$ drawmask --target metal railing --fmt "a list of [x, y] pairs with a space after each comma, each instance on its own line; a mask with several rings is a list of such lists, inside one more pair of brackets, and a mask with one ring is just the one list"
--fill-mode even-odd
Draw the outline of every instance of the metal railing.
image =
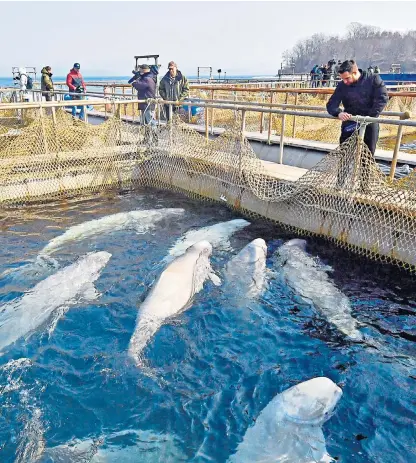
[[[282, 127], [279, 139], [280, 147], [279, 163], [283, 165], [283, 155], [285, 139], [284, 130], [286, 116], [299, 116], [323, 119], [339, 120], [326, 113], [313, 111], [297, 111], [287, 108], [282, 109], [241, 104], [237, 103], [208, 102], [187, 102], [186, 105], [194, 107], [203, 107], [205, 111], [205, 138], [209, 140], [209, 109], [223, 109], [241, 112], [241, 131], [244, 136], [246, 121], [246, 116], [247, 112], [252, 112], [265, 113], [282, 117]], [[51, 109], [54, 122], [56, 122], [55, 115], [55, 109], [61, 107], [65, 108], [75, 106], [102, 105], [104, 100], [76, 100], [76, 104], [72, 101], [64, 101], [13, 103], [0, 103], [0, 112], [3, 110], [13, 110], [38, 109], [41, 117], [43, 117], [43, 109]], [[410, 127], [416, 128], [416, 120], [401, 120], [356, 116], [352, 116], [351, 120], [361, 123], [377, 123], [396, 126], [398, 127], [395, 146], [393, 153], [389, 178], [393, 180], [395, 172], [402, 135], [403, 127]], [[116, 107], [122, 105], [132, 105], [134, 108], [138, 103], [153, 104], [160, 108], [163, 104], [169, 107], [168, 114], [172, 114], [172, 110], [173, 106], [182, 106], [184, 102], [165, 101], [161, 99], [151, 99], [145, 100], [131, 99], [129, 100], [112, 100], [110, 104], [113, 108], [113, 113], [116, 113]], [[270, 133], [268, 136], [268, 142], [270, 142]], [[158, 124], [162, 123], [159, 117]]]

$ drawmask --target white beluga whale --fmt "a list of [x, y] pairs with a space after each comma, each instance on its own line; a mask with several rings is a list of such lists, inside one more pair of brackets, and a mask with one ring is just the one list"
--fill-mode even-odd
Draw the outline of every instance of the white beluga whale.
[[[45, 449], [42, 456], [35, 462], [40, 463], [95, 463], [152, 463], [159, 462], [170, 463], [185, 462], [189, 459], [179, 450], [175, 444], [175, 439], [172, 435], [155, 433], [150, 431], [140, 431], [131, 429], [101, 436], [96, 439], [87, 438], [82, 440], [75, 439], [67, 443], [51, 447]], [[120, 445], [120, 441], [127, 437], [129, 444]]]
[[[109, 261], [111, 254], [104, 251], [100, 252], [90, 253], [68, 266], [63, 268], [40, 282], [19, 299], [7, 303], [0, 307], [0, 352], [7, 346], [24, 336], [31, 333], [50, 318], [56, 310], [61, 316], [70, 305], [76, 303], [78, 298], [92, 300], [98, 296], [93, 284], [99, 277], [102, 270]], [[55, 319], [54, 324], [59, 321]]]
[[236, 219], [225, 222], [220, 222], [214, 225], [205, 227], [195, 230], [191, 230], [185, 233], [185, 235], [179, 239], [169, 251], [169, 254], [165, 260], [172, 260], [173, 257], [177, 257], [183, 254], [189, 247], [198, 242], [205, 240], [211, 243], [212, 247], [225, 249], [230, 246], [229, 238], [236, 232], [250, 225], [249, 221], [242, 219]]
[[274, 462], [285, 463], [329, 463], [334, 461], [327, 453], [322, 427], [323, 423], [329, 419], [337, 403], [342, 395], [341, 389], [327, 377], [317, 377], [294, 386], [277, 395], [262, 411], [252, 427], [248, 428], [242, 441], [238, 446], [236, 453], [229, 458], [229, 463], [270, 463]]
[[140, 355], [152, 336], [167, 319], [185, 309], [189, 308], [194, 295], [198, 293], [203, 287], [205, 281], [208, 277], [216, 284], [220, 283], [219, 278], [213, 273], [209, 259], [212, 252], [212, 245], [206, 241], [201, 241], [188, 248], [183, 256], [178, 257], [166, 267], [156, 282], [145, 300], [141, 305], [138, 312], [135, 330], [129, 344], [128, 353], [139, 366], [140, 362]]
[[260, 294], [263, 290], [265, 286], [265, 281], [267, 246], [263, 239], [257, 238], [244, 247], [242, 250], [227, 263], [225, 271], [225, 279], [228, 285], [236, 286], [245, 297], [254, 297]]
[[304, 299], [311, 302], [321, 314], [341, 332], [351, 339], [358, 341], [363, 340], [363, 336], [358, 329], [358, 321], [351, 314], [351, 306], [349, 300], [330, 280], [322, 265], [321, 265], [306, 252], [306, 241], [299, 239], [293, 239], [282, 245], [277, 251], [282, 269], [282, 273], [288, 285], [298, 294]]
[[139, 233], [143, 233], [153, 228], [155, 224], [163, 219], [173, 216], [179, 216], [184, 213], [184, 209], [178, 208], [164, 208], [160, 209], [142, 210], [118, 213], [85, 222], [71, 227], [64, 233], [54, 238], [44, 247], [40, 253], [42, 255], [49, 255], [57, 251], [70, 242], [86, 239], [96, 235], [118, 231], [131, 228], [135, 230]]

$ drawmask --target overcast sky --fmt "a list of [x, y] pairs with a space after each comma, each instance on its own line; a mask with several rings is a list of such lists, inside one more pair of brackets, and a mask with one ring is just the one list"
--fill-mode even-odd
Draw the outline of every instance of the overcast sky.
[[40, 70], [43, 65], [51, 65], [55, 75], [65, 75], [75, 62], [80, 62], [83, 75], [130, 75], [133, 64], [133, 55], [159, 54], [164, 71], [169, 60], [175, 60], [182, 71], [189, 75], [196, 75], [197, 66], [211, 66], [215, 69], [222, 68], [228, 75], [239, 74], [256, 75], [275, 74], [280, 66], [282, 53], [293, 46], [298, 40], [319, 32], [329, 34], [344, 34], [349, 23], [358, 22], [391, 30], [405, 31], [416, 28], [416, 2], [291, 2], [0, 2], [1, 20], [0, 34], [2, 46], [0, 64], [0, 76], [10, 76], [12, 66], [35, 66]]

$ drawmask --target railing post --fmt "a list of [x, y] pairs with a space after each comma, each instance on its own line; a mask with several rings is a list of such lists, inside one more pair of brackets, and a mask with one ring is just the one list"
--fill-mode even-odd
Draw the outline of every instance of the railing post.
[[207, 105], [205, 108], [205, 137], [207, 142], [209, 138], [209, 122], [208, 117], [209, 113]]
[[42, 135], [45, 152], [45, 154], [49, 154], [48, 144], [47, 141], [45, 127], [44, 128], [43, 109], [41, 105], [39, 107], [39, 111], [41, 122]]
[[[292, 138], [295, 138], [295, 128], [296, 120], [296, 116], [293, 116], [293, 123], [292, 134]], [[298, 101], [298, 97], [299, 95], [297, 92], [295, 95], [295, 100], [294, 105], [296, 106]]]
[[357, 180], [361, 166], [361, 148], [363, 141], [366, 127], [365, 125], [361, 125], [359, 129], [357, 140], [357, 145], [355, 163], [354, 170], [353, 183], [352, 187], [354, 187], [357, 181]]
[[83, 110], [84, 108], [83, 115], [83, 119], [86, 124], [88, 122], [87, 107], [89, 105], [84, 105]]
[[286, 114], [283, 114], [282, 117], [282, 122], [280, 140], [280, 157], [279, 161], [281, 165], [283, 163], [283, 159], [284, 141], [285, 126], [286, 118]]
[[246, 119], [246, 110], [242, 110], [242, 116], [241, 131], [243, 135], [245, 131]]
[[[215, 134], [214, 133], [214, 108], [211, 108], [211, 135]], [[214, 100], [214, 90], [212, 90], [211, 95], [211, 100]]]
[[394, 178], [400, 147], [402, 138], [403, 130], [403, 126], [399, 124], [397, 133], [395, 146], [392, 160], [391, 165], [391, 167], [389, 175], [389, 179], [391, 182]]
[[[273, 115], [270, 111], [269, 116], [269, 121], [268, 134], [268, 138], [267, 143], [270, 144], [272, 126], [273, 116]], [[270, 103], [272, 106], [274, 97], [274, 93], [272, 90], [270, 93]]]

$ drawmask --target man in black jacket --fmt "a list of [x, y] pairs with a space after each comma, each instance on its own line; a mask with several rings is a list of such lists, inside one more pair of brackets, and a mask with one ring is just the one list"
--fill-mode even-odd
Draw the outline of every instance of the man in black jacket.
[[[377, 118], [385, 107], [388, 101], [387, 90], [383, 82], [378, 74], [369, 75], [358, 68], [354, 60], [349, 60], [342, 63], [337, 72], [342, 80], [338, 85], [326, 106], [328, 113], [342, 121], [340, 143], [346, 141], [354, 132], [357, 126], [355, 122], [350, 120], [351, 116], [368, 116]], [[379, 133], [379, 123], [372, 123], [367, 125], [364, 137], [364, 141], [374, 156]], [[343, 110], [339, 107], [342, 102]]]

